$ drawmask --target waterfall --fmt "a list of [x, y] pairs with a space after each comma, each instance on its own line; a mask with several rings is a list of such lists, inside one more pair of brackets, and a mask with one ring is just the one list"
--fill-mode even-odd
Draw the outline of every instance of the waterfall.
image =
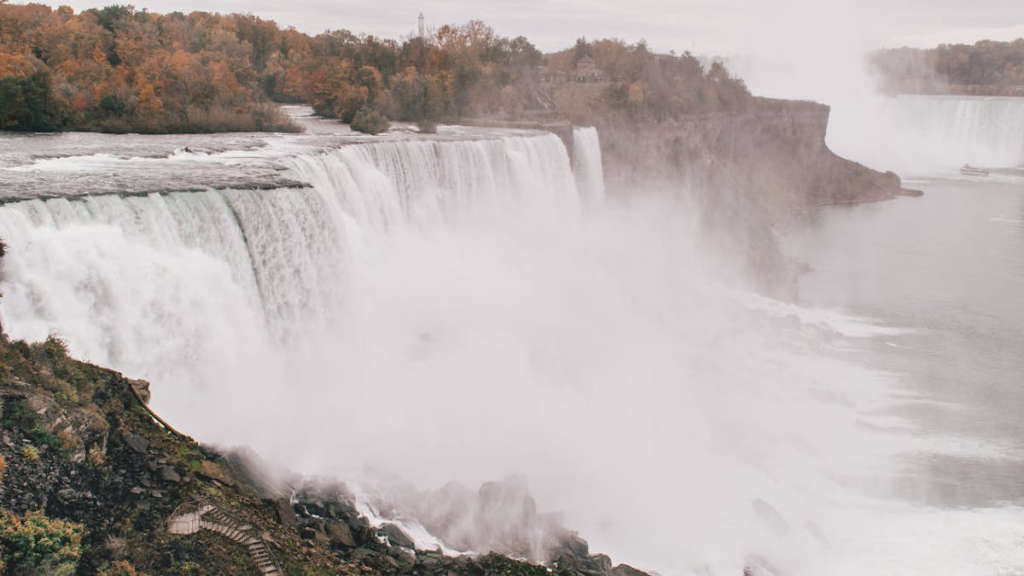
[[346, 146], [318, 155], [300, 155], [287, 160], [298, 179], [308, 182], [326, 198], [333, 210], [357, 222], [360, 227], [378, 230], [404, 225], [425, 225], [442, 219], [481, 202], [512, 202], [533, 210], [544, 210], [556, 215], [570, 213], [579, 206], [566, 152], [560, 140], [553, 135], [467, 141], [396, 141]]
[[573, 169], [576, 176], [577, 186], [581, 194], [589, 200], [599, 202], [604, 199], [605, 191], [602, 160], [598, 132], [594, 127], [573, 127]]
[[[773, 305], [722, 288], [717, 254], [702, 248], [697, 225], [680, 202], [651, 197], [621, 207], [584, 206], [582, 200], [600, 199], [600, 157], [596, 131], [577, 130], [573, 160], [555, 135], [449, 129], [432, 138], [391, 135], [369, 139], [317, 134], [264, 137], [272, 144], [228, 156], [182, 154], [169, 165], [155, 158], [136, 170], [168, 182], [198, 165], [229, 180], [252, 162], [280, 173], [282, 186], [246, 188], [244, 176], [229, 189], [39, 198], [0, 205], [0, 236], [8, 245], [0, 279], [3, 325], [11, 337], [38, 341], [56, 332], [74, 355], [152, 381], [153, 407], [182, 430], [213, 445], [247, 445], [282, 469], [387, 487], [395, 477], [428, 489], [454, 480], [469, 486], [519, 473], [527, 477], [539, 510], [565, 510], [566, 522], [619, 561], [665, 568], [661, 573], [739, 573], [750, 552], [790, 569], [819, 538], [803, 527], [822, 518], [826, 535], [849, 533], [830, 513], [846, 500], [845, 479], [854, 484], [901, 443], [864, 436], [886, 427], [870, 419], [885, 399], [885, 380], [820, 350], [844, 347], [846, 317]], [[73, 156], [50, 182], [67, 186], [51, 193], [65, 195], [88, 180], [93, 191], [127, 161], [80, 164]], [[772, 507], [793, 528], [780, 536], [756, 511]], [[33, 178], [53, 168], [19, 165], [19, 175]]]
[[965, 164], [993, 168], [1006, 168], [1024, 165], [1024, 98], [1000, 97], [902, 95], [885, 99], [865, 101], [857, 109], [836, 107], [829, 128], [829, 144], [836, 151], [881, 169], [898, 169], [904, 172], [950, 171]]
[[[187, 381], [198, 387], [210, 384], [209, 366], [229, 366], [234, 358], [320, 327], [336, 326], [354, 254], [370, 237], [394, 234], [405, 228], [429, 228], [471, 210], [490, 207], [512, 218], [517, 211], [564, 222], [577, 212], [579, 203], [565, 147], [553, 134], [455, 141], [418, 140], [355, 144], [290, 156], [283, 160], [293, 179], [310, 184], [309, 188], [156, 193], [139, 196], [101, 195], [11, 202], [0, 207], [0, 235], [10, 248], [4, 260], [2, 309], [5, 328], [12, 337], [40, 341], [53, 332], [63, 338], [76, 356], [165, 384]], [[170, 395], [157, 393], [157, 404]]]

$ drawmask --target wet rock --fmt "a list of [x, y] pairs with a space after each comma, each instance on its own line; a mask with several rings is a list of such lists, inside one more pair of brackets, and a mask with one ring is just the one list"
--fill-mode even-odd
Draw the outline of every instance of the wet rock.
[[407, 573], [415, 566], [416, 558], [414, 550], [403, 548], [393, 548], [388, 555], [398, 563], [398, 569], [402, 574]]
[[415, 545], [413, 541], [401, 528], [394, 524], [385, 524], [380, 530], [382, 535], [386, 537], [388, 541], [391, 545], [410, 549], [414, 549]]
[[428, 571], [433, 571], [441, 567], [445, 560], [442, 554], [435, 552], [423, 552], [418, 557], [418, 561], [423, 568]]
[[608, 573], [612, 568], [612, 562], [609, 556], [603, 554], [591, 555], [586, 563], [588, 569], [602, 573]]
[[306, 513], [309, 515], [320, 517], [328, 517], [328, 511], [325, 505], [320, 502], [311, 501], [303, 503]]
[[361, 546], [365, 546], [373, 544], [377, 542], [375, 532], [368, 524], [356, 522], [350, 522], [349, 525], [356, 542]]
[[296, 516], [291, 504], [287, 499], [282, 498], [276, 500], [273, 502], [278, 522], [287, 528], [294, 529], [297, 525]]
[[346, 519], [357, 518], [359, 515], [355, 508], [346, 502], [336, 501], [331, 501], [326, 504], [327, 515], [331, 518]]
[[330, 544], [335, 547], [355, 548], [357, 544], [347, 523], [333, 520], [326, 522], [326, 531]]
[[561, 544], [566, 552], [578, 558], [586, 558], [589, 553], [589, 546], [587, 541], [575, 534], [571, 534], [564, 537]]

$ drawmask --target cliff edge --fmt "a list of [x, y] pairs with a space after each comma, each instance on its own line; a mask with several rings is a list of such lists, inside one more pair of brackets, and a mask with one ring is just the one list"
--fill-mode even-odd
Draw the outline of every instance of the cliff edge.
[[659, 121], [637, 122], [625, 116], [612, 116], [594, 119], [600, 134], [607, 181], [610, 191], [624, 193], [645, 185], [685, 185], [708, 194], [745, 197], [771, 212], [789, 211], [817, 206], [884, 200], [903, 194], [899, 177], [892, 172], [882, 173], [836, 155], [825, 145], [830, 110], [828, 106], [812, 102], [754, 98], [744, 110], [680, 116]]

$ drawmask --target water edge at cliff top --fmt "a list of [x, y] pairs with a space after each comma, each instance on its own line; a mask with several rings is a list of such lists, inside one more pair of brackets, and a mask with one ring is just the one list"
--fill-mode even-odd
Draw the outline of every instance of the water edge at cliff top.
[[485, 139], [530, 132], [525, 130], [475, 128], [459, 126], [441, 126], [435, 135], [420, 136], [413, 126], [396, 123], [388, 133], [377, 136], [367, 136], [351, 130], [347, 125], [313, 116], [310, 107], [285, 105], [285, 109], [305, 131], [299, 134], [245, 133], [183, 134], [154, 135], [75, 132], [53, 133], [4, 133], [0, 150], [0, 202], [20, 199], [111, 194], [138, 195], [212, 189], [263, 189], [307, 185], [289, 174], [286, 160], [297, 155], [367, 142], [421, 140], [434, 141]]

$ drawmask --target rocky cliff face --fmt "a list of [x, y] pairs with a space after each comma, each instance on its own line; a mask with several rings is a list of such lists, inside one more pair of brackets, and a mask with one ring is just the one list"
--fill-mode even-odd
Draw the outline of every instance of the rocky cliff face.
[[745, 200], [777, 213], [821, 205], [884, 200], [901, 193], [900, 180], [894, 173], [881, 173], [835, 155], [824, 145], [830, 108], [814, 102], [756, 99], [745, 111], [684, 116], [663, 121], [638, 124], [624, 117], [606, 118], [598, 123], [609, 190], [626, 193], [639, 186], [653, 185], [686, 186], [705, 195], [735, 196], [734, 202]]
[[777, 244], [775, 231], [820, 206], [885, 200], [910, 192], [903, 190], [897, 174], [878, 172], [834, 154], [825, 144], [830, 108], [818, 103], [757, 98], [743, 111], [683, 116], [658, 122], [638, 122], [624, 115], [594, 119], [600, 136], [608, 195], [629, 198], [649, 192], [674, 195], [691, 202], [706, 239], [737, 261], [732, 263], [735, 273], [755, 282], [761, 290], [783, 297], [791, 292], [799, 267], [785, 258]]

